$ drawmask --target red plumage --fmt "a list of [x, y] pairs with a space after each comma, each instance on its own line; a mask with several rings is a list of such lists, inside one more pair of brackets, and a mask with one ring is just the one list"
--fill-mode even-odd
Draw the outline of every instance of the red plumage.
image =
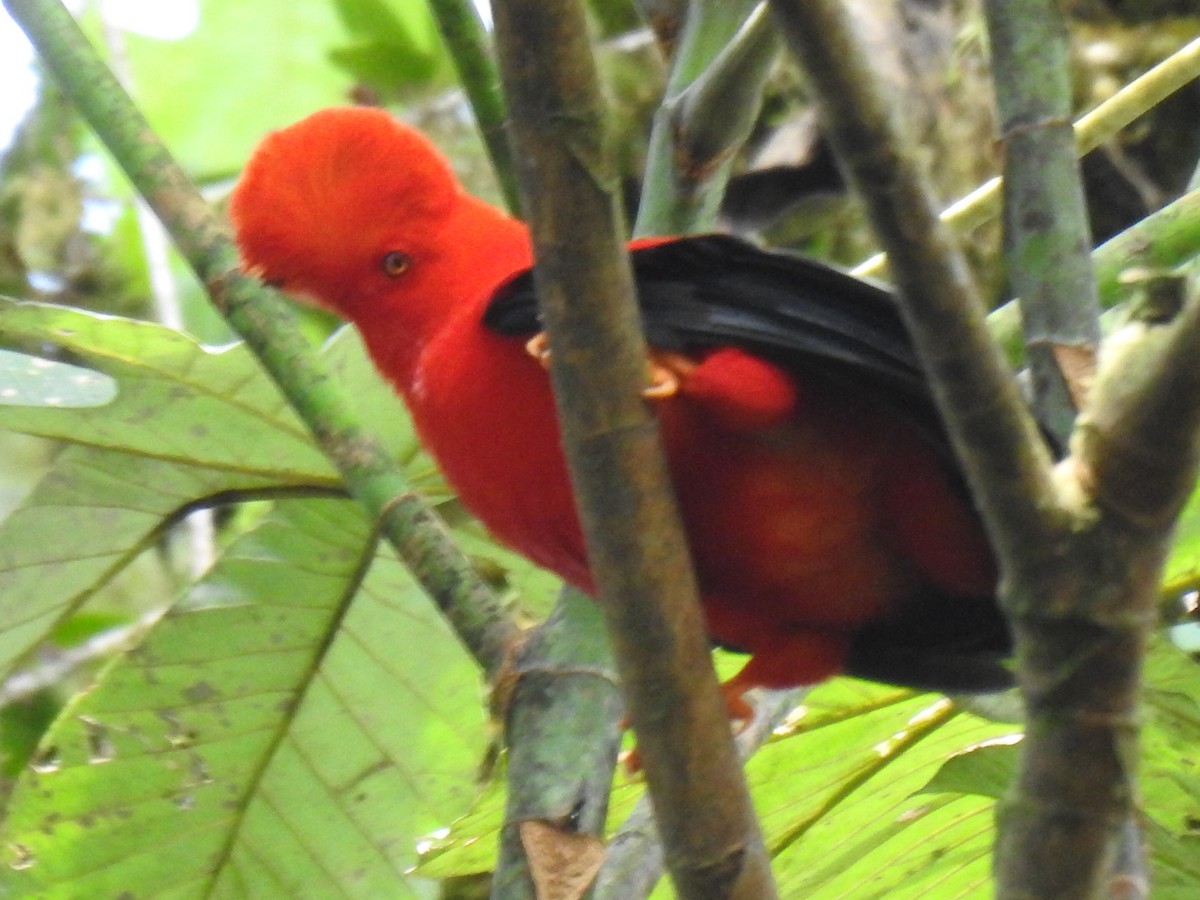
[[[970, 690], [1004, 686], [1008, 637], [994, 602], [995, 576], [991, 552], [944, 444], [911, 410], [912, 387], [891, 389], [884, 370], [853, 378], [855, 350], [823, 366], [820, 353], [771, 353], [704, 319], [705, 339], [670, 348], [680, 389], [654, 403], [696, 567], [702, 601], [713, 638], [753, 654], [732, 688], [816, 682], [841, 670], [917, 686]], [[231, 212], [247, 269], [356, 323], [376, 364], [406, 400], [419, 434], [466, 505], [501, 541], [586, 591], [593, 588], [565, 467], [547, 373], [525, 349], [527, 334], [504, 333], [484, 320], [499, 288], [533, 264], [526, 226], [462, 191], [445, 160], [423, 136], [378, 110], [328, 109], [267, 137], [255, 152], [233, 196]], [[658, 238], [639, 254], [675, 252], [736, 255], [752, 271], [780, 259], [723, 238], [693, 244]], [[812, 264], [785, 263], [783, 271], [815, 282], [776, 303], [788, 315], [817, 290], [823, 298], [860, 283]], [[873, 342], [836, 325], [825, 328], [839, 341], [844, 333], [873, 353]], [[689, 306], [675, 304], [670, 314], [687, 324]], [[898, 325], [885, 333], [908, 346]]]

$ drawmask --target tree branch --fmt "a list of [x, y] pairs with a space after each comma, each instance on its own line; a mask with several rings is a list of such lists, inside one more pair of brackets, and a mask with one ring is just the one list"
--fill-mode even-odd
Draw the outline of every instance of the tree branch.
[[[493, 895], [508, 900], [536, 896], [533, 870], [558, 860], [568, 860], [581, 890], [591, 881], [604, 856], [604, 831], [613, 774], [621, 738], [617, 723], [622, 711], [617, 679], [600, 611], [595, 603], [572, 588], [565, 588], [549, 618], [534, 631], [515, 659], [513, 675], [518, 679], [506, 713], [505, 736], [509, 749], [507, 769], [508, 790], [500, 854], [493, 880]], [[561, 852], [542, 853], [526, 839], [521, 827], [530, 820], [545, 825], [539, 835]]]
[[[611, 838], [608, 853], [596, 881], [593, 900], [627, 900], [649, 896], [663, 872], [663, 847], [655, 826], [652, 808], [648, 797], [642, 797]], [[745, 761], [771, 737], [775, 729], [799, 706], [809, 688], [760, 692], [760, 698], [755, 701], [755, 717], [737, 734], [736, 743], [740, 757]]]
[[[1025, 341], [1040, 422], [1065, 446], [1084, 387], [1075, 381], [1091, 381], [1099, 338], [1099, 306], [1090, 258], [1091, 239], [1070, 118], [1072, 103], [1065, 19], [1045, 0], [989, 0], [985, 4], [1002, 141], [1005, 146], [1005, 249], [1008, 277], [1021, 302]], [[1087, 371], [1076, 380], [1062, 361], [1079, 360]]]
[[505, 0], [494, 8], [501, 69], [509, 100], [520, 182], [538, 259], [536, 283], [552, 351], [551, 370], [565, 446], [593, 574], [613, 643], [630, 719], [637, 734], [669, 867], [681, 897], [771, 898], [774, 894], [768, 862], [730, 736], [726, 710], [716, 683], [690, 567], [653, 416], [641, 396], [646, 371], [645, 348], [640, 338], [631, 274], [614, 199], [617, 182], [605, 145], [604, 113], [582, 9], [570, 0]]
[[[1145, 584], [1131, 584], [1114, 593], [1106, 611], [1079, 587], [1087, 583], [1077, 566], [1113, 532], [1107, 527], [1091, 531], [1085, 540], [1072, 542], [1072, 589], [1054, 597], [1047, 591], [1013, 608], [1029, 721], [1017, 779], [1001, 808], [996, 870], [1000, 897], [1101, 893], [1117, 857], [1127, 858], [1139, 872], [1146, 868], [1139, 848], [1121, 855], [1113, 850], [1137, 830], [1135, 819], [1136, 772], [1122, 761], [1136, 758], [1136, 705], [1140, 689], [1141, 649], [1136, 628], [1119, 628], [1113, 639], [1094, 633], [1107, 624], [1102, 613], [1137, 615], [1130, 600]], [[1066, 23], [1056, 5], [1046, 0], [989, 0], [985, 3], [1002, 134], [1005, 145], [1005, 243], [1009, 276], [1019, 295], [1036, 400], [1060, 441], [1072, 430], [1075, 406], [1092, 380], [1099, 334], [1099, 306], [1090, 257], [1091, 240], [1069, 116], [1072, 106]], [[1063, 659], [1083, 647], [1084, 669], [1104, 661], [1103, 699], [1079, 690], [1063, 692]], [[1078, 777], [1067, 755], [1079, 747], [1090, 748], [1086, 777]], [[1084, 372], [1074, 378], [1060, 360], [1082, 360]], [[1046, 869], [1047, 855], [1072, 854], [1068, 863]], [[1110, 390], [1101, 409], [1113, 410]]]
[[498, 72], [489, 51], [490, 43], [476, 4], [467, 0], [430, 0], [430, 7], [445, 45], [448, 49], [460, 82], [468, 98], [508, 209], [515, 213], [519, 208], [519, 197], [514, 164], [505, 129], [506, 112]]
[[468, 560], [454, 545], [439, 518], [409, 487], [397, 465], [348, 410], [341, 390], [297, 328], [295, 308], [279, 294], [240, 274], [237, 254], [224, 223], [215, 216], [90, 45], [68, 10], [58, 0], [4, 0], [5, 7], [28, 35], [47, 66], [160, 219], [221, 312], [251, 348], [344, 477], [352, 495], [380, 520], [382, 531], [485, 670], [493, 674], [505, 661], [520, 631], [501, 602], [478, 577]]

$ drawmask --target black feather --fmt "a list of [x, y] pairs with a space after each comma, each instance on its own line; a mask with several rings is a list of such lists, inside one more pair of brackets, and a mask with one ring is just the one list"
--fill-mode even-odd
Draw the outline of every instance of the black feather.
[[[884, 400], [885, 405], [908, 418], [948, 457], [949, 449], [934, 402], [891, 291], [818, 261], [797, 255], [765, 251], [745, 241], [726, 235], [701, 235], [633, 251], [631, 255], [645, 336], [649, 344], [668, 350], [697, 351], [724, 346], [738, 346], [807, 376], [842, 382]], [[530, 269], [505, 282], [495, 293], [483, 320], [488, 327], [507, 336], [528, 336], [542, 330]]]
[[[809, 378], [824, 378], [870, 396], [912, 422], [946, 460], [947, 471], [966, 497], [967, 491], [892, 291], [826, 264], [796, 255], [765, 251], [734, 237], [704, 234], [633, 251], [631, 255], [646, 341], [659, 348], [693, 352], [730, 345], [741, 347]], [[845, 664], [845, 672], [874, 680], [951, 692], [994, 691], [1010, 686], [1013, 678], [1001, 661], [1012, 650], [1008, 627], [993, 599], [954, 597], [932, 592], [904, 604], [894, 615], [859, 630]], [[526, 270], [498, 288], [483, 319], [487, 327], [510, 336], [530, 336], [542, 330], [531, 272]]]

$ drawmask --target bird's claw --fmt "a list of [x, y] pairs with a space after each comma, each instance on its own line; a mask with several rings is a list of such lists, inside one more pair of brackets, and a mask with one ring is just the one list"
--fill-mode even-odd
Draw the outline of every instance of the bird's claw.
[[[649, 349], [647, 356], [647, 386], [642, 389], [642, 396], [648, 400], [661, 400], [671, 397], [678, 392], [682, 377], [695, 368], [695, 363], [689, 358], [678, 352]], [[551, 353], [546, 332], [540, 332], [526, 342], [525, 347], [526, 353], [541, 364], [544, 368], [549, 369]]]
[[548, 369], [551, 355], [549, 347], [548, 337], [545, 332], [539, 332], [532, 338], [526, 342], [525, 347], [526, 353], [539, 362], [543, 367]]
[[649, 384], [641, 390], [643, 397], [649, 400], [659, 400], [667, 398], [675, 394], [679, 387], [679, 381], [674, 372], [650, 359], [648, 363], [648, 376]]

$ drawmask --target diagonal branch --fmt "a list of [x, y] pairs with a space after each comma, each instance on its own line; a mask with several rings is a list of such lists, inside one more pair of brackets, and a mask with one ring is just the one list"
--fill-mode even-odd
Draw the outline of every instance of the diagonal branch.
[[455, 547], [439, 518], [410, 488], [400, 469], [350, 412], [340, 388], [298, 329], [295, 308], [279, 295], [240, 273], [237, 253], [222, 222], [210, 209], [88, 42], [68, 10], [57, 0], [5, 0], [4, 6], [27, 33], [42, 59], [161, 220], [220, 310], [253, 351], [344, 476], [352, 495], [380, 519], [383, 532], [486, 671], [495, 672], [504, 664], [519, 631], [503, 604], [479, 578], [467, 558]]
[[920, 158], [898, 124], [902, 108], [874, 75], [843, 4], [837, 0], [774, 0], [774, 11], [820, 99], [828, 135], [865, 204], [876, 233], [889, 253], [905, 316], [954, 445], [999, 556], [1004, 562], [1036, 565], [1049, 557], [1062, 522], [1052, 513], [1054, 492], [1049, 458], [1033, 420], [1022, 403], [1008, 367], [986, 327], [982, 307], [962, 256], [945, 225], [940, 221], [927, 179], [915, 161]]
[[1200, 366], [1195, 365], [1196, 349], [1200, 344], [1200, 292], [1185, 300], [1185, 277], [1159, 274], [1148, 279], [1144, 288], [1155, 295], [1147, 308], [1156, 316], [1182, 309], [1168, 327], [1151, 323], [1118, 336], [1096, 390], [1097, 398], [1081, 421], [1075, 454], [1082, 481], [1109, 513], [1155, 531], [1169, 530], [1194, 486], [1200, 445]]
[[[1074, 125], [1076, 153], [1081, 156], [1091, 151], [1169, 96], [1200, 77], [1200, 38], [1197, 38], [1130, 83], [1092, 110], [1079, 117]], [[996, 176], [944, 209], [940, 216], [956, 234], [965, 234], [997, 215], [1001, 205], [1002, 178]], [[854, 274], [878, 277], [886, 270], [887, 254], [879, 253], [855, 267]]]
[[[1188, 192], [1093, 250], [1092, 259], [1101, 306], [1107, 310], [1128, 298], [1129, 288], [1124, 275], [1131, 269], [1169, 270], [1182, 265], [1200, 254], [1200, 189], [1193, 188]], [[1023, 359], [1025, 350], [1021, 337], [1021, 314], [1018, 301], [1010, 301], [992, 312], [988, 317], [989, 327], [1012, 364], [1017, 367]]]

